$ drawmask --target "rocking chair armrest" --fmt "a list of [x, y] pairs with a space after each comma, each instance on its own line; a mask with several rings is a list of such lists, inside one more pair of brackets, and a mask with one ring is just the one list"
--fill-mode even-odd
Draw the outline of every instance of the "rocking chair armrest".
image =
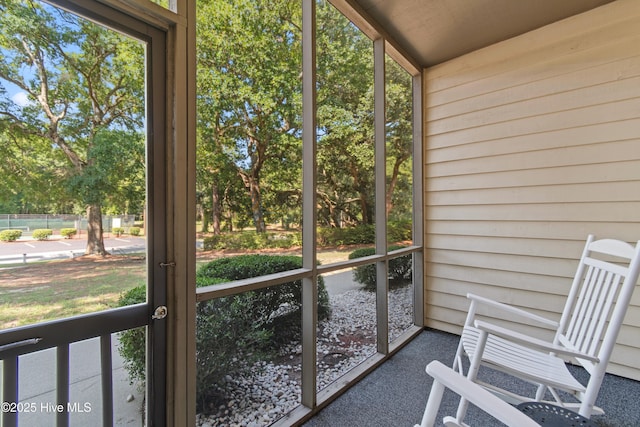
[[[528, 427], [541, 426], [536, 421], [479, 385], [475, 383], [435, 359], [427, 365], [426, 371], [434, 380], [421, 426], [433, 426], [445, 387], [450, 389], [496, 419], [508, 426]], [[444, 423], [448, 425], [467, 426], [463, 422], [451, 417], [444, 417]], [[451, 419], [451, 424], [446, 422]], [[421, 427], [417, 425], [413, 427]]]
[[477, 295], [468, 292], [467, 298], [490, 307], [493, 308], [499, 309], [510, 314], [519, 316], [538, 323], [555, 328], [559, 328], [559, 322], [539, 316], [522, 309]]
[[475, 327], [488, 333], [519, 344], [559, 355], [563, 355], [586, 360], [593, 362], [598, 362], [599, 358], [579, 351], [546, 341], [530, 336], [480, 320], [475, 320]]

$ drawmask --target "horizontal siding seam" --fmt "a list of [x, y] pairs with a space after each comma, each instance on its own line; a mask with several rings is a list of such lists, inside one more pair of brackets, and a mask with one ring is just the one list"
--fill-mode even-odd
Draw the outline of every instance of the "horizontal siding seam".
[[[610, 165], [610, 164], [634, 162], [640, 160], [640, 158], [636, 159], [630, 159], [626, 159], [603, 161], [597, 161], [600, 159], [594, 159], [590, 161], [583, 160], [575, 163], [568, 163], [559, 165], [547, 166], [509, 168], [477, 171], [475, 170], [464, 173], [465, 172], [459, 172], [448, 174], [431, 174], [431, 170], [428, 166], [425, 171], [425, 179], [462, 176], [481, 175], [486, 175], [510, 172], [541, 171], [546, 171], [554, 169], [559, 169], [580, 166]], [[455, 163], [457, 161], [453, 160], [444, 162], [429, 164], [429, 166]], [[631, 181], [635, 181], [635, 179], [630, 179]]]
[[[492, 94], [497, 91], [515, 88], [524, 84], [535, 83], [568, 75], [576, 71], [560, 72], [556, 74], [547, 74], [543, 77], [533, 79], [510, 85], [503, 85], [497, 89], [483, 92], [472, 91], [473, 86], [490, 87], [492, 85], [480, 85], [482, 81], [489, 82], [508, 79], [512, 75], [525, 71], [529, 74], [530, 64], [523, 63], [522, 67], [501, 68], [494, 73], [483, 77], [476, 77], [463, 83], [454, 83], [435, 90], [427, 83], [425, 88], [428, 99], [427, 107], [439, 107], [464, 100], [464, 97], [442, 96], [452, 91], [471, 92], [480, 96]], [[546, 65], [552, 68], [567, 62], [580, 62], [580, 58], [587, 55], [590, 51], [612, 50], [612, 46], [619, 46], [628, 43], [634, 43], [640, 36], [635, 32], [627, 37], [612, 39], [604, 39], [602, 43], [594, 46], [588, 50], [565, 52], [569, 54], [558, 56], [549, 56], [547, 60], [535, 63], [539, 68], [544, 69]], [[638, 54], [635, 52], [617, 56], [609, 61], [598, 62], [578, 69], [580, 71], [586, 71], [592, 68], [601, 67], [605, 65], [628, 60]], [[464, 86], [471, 86], [468, 90], [462, 90]], [[437, 98], [444, 98], [447, 100], [438, 102]], [[495, 66], [495, 63], [486, 63], [487, 66]], [[427, 69], [427, 79], [430, 71]], [[436, 98], [436, 103], [431, 102]], [[578, 57], [572, 61], [572, 57]]]
[[[639, 96], [633, 96], [628, 98], [621, 98], [606, 102], [586, 105], [582, 105], [578, 107], [556, 110], [551, 110], [545, 113], [519, 117], [506, 120], [497, 120], [493, 122], [440, 132], [432, 133], [429, 132], [429, 121], [426, 122], [426, 130], [425, 134], [428, 139], [428, 137], [443, 136], [453, 134], [460, 131], [467, 131], [499, 125], [503, 125], [509, 123], [523, 122], [528, 121], [532, 118], [543, 118], [569, 112], [580, 112], [578, 111], [598, 107], [607, 106], [622, 102], [640, 100]], [[568, 129], [576, 127], [583, 127], [585, 124], [577, 124], [579, 125], [553, 128], [553, 130]], [[619, 120], [608, 120], [596, 122], [599, 123], [615, 122]], [[525, 135], [530, 133], [525, 133], [517, 135]]]
[[[589, 181], [586, 180], [579, 183], [570, 183], [568, 184], [564, 183], [542, 184], [527, 184], [515, 183], [512, 185], [505, 185], [502, 181], [499, 185], [490, 187], [486, 186], [471, 188], [463, 188], [449, 189], [445, 188], [436, 190], [432, 189], [427, 191], [427, 193], [445, 193], [468, 192], [479, 191], [477, 192], [496, 190], [508, 190], [516, 188], [522, 189], [545, 188], [576, 186], [601, 185], [599, 184], [605, 185], [621, 183], [638, 183], [638, 189], [640, 192], [640, 178], [638, 179], [616, 179], [608, 181], [599, 180]], [[640, 195], [639, 195], [636, 201], [640, 201]]]
[[[451, 137], [452, 134], [469, 131], [466, 129], [439, 134], [433, 134], [429, 135], [425, 133], [424, 137], [426, 142], [425, 147], [427, 151], [441, 148], [460, 147], [470, 144], [482, 143], [505, 140], [516, 138], [528, 137], [558, 132], [567, 131], [574, 129], [580, 129], [602, 125], [607, 125], [629, 121], [636, 120], [640, 117], [640, 115], [636, 115], [620, 118], [595, 121], [588, 123], [577, 123], [573, 125], [551, 128], [547, 128], [517, 133], [504, 134], [497, 136], [486, 137], [469, 140], [461, 139], [457, 137]], [[469, 129], [476, 129], [489, 128], [511, 122], [524, 121], [521, 119], [487, 125], [479, 126]], [[445, 145], [441, 142], [434, 144], [433, 139], [442, 139], [443, 135], [445, 137], [449, 136]], [[536, 118], [541, 116], [533, 116]]]
[[[582, 86], [574, 87], [570, 89], [550, 92], [538, 96], [526, 98], [514, 99], [507, 102], [499, 103], [493, 103], [484, 108], [461, 112], [461, 113], [442, 116], [435, 119], [431, 119], [427, 116], [427, 123], [433, 123], [463, 116], [469, 114], [473, 114], [483, 111], [488, 111], [492, 109], [502, 108], [532, 101], [533, 100], [542, 100], [549, 97], [555, 96], [568, 95], [573, 93], [587, 90], [610, 84], [623, 82], [626, 80], [637, 79], [640, 74], [640, 70], [635, 74], [626, 76], [622, 78], [613, 78], [608, 80]], [[520, 87], [531, 85], [532, 82], [540, 82], [552, 79], [541, 79], [537, 81], [525, 82], [518, 85], [506, 86], [496, 90], [482, 94], [475, 94], [467, 98], [463, 98], [458, 100], [437, 105], [429, 105], [429, 108], [437, 107], [441, 107], [455, 102], [468, 101], [475, 99], [481, 99], [487, 95], [500, 92], [507, 91]], [[575, 74], [575, 71], [565, 73], [568, 75]], [[631, 58], [639, 57], [637, 54]], [[613, 64], [620, 61], [612, 61]], [[585, 104], [587, 107], [589, 104]]]
[[[426, 153], [425, 164], [427, 165], [444, 164], [448, 163], [479, 159], [494, 159], [500, 157], [535, 153], [561, 149], [563, 150], [577, 148], [632, 141], [639, 141], [638, 152], [636, 157], [627, 158], [625, 161], [640, 159], [640, 134], [634, 137], [611, 140], [605, 140], [567, 145], [547, 146], [543, 148], [539, 148], [523, 149], [498, 153], [492, 152], [486, 155], [462, 156], [447, 160], [443, 160], [432, 162], [429, 159], [429, 154], [438, 151], [454, 149], [464, 149], [465, 146], [472, 146], [484, 143], [491, 143], [503, 139], [499, 138], [483, 141], [470, 142], [459, 145], [433, 148], [431, 149], [427, 147]], [[544, 132], [539, 134], [550, 133]], [[507, 140], [511, 138], [503, 138]], [[623, 120], [628, 121], [633, 119]]]

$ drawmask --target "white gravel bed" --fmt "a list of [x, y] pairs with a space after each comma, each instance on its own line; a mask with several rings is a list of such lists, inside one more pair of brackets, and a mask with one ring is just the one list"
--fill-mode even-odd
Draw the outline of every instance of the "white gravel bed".
[[[227, 375], [225, 387], [229, 398], [226, 405], [221, 405], [216, 414], [208, 416], [199, 414], [195, 425], [201, 427], [233, 426], [244, 427], [253, 427], [270, 425], [300, 404], [300, 367], [301, 344], [296, 343], [283, 347], [281, 353], [284, 360], [289, 359], [289, 363], [257, 362], [252, 371], [252, 375], [233, 378]], [[330, 297], [331, 318], [320, 323], [318, 330], [318, 372], [317, 389], [321, 390], [376, 352], [375, 293], [362, 290], [352, 290]], [[397, 337], [413, 323], [412, 285], [389, 291], [389, 334], [392, 340]]]

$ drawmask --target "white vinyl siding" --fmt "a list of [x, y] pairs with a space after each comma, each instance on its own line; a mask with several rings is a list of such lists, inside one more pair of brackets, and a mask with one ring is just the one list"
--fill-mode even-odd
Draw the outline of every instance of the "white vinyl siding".
[[[620, 239], [633, 243], [640, 240], [640, 2], [621, 0], [425, 70], [425, 168], [424, 172], [425, 208], [425, 326], [459, 334], [468, 306], [466, 293], [471, 292], [508, 302], [551, 318], [559, 318], [587, 234]], [[636, 290], [608, 370], [640, 381], [640, 289]], [[549, 332], [524, 326], [537, 335], [544, 336]]]

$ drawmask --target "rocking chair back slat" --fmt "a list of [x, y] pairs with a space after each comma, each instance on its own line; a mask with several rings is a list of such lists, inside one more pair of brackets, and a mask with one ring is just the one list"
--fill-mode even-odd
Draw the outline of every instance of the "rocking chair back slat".
[[565, 345], [569, 344], [575, 349], [590, 355], [597, 355], [604, 336], [607, 330], [606, 326], [615, 307], [615, 302], [621, 286], [628, 273], [628, 269], [613, 263], [585, 256], [582, 263], [587, 267], [582, 286], [578, 293], [578, 297], [570, 311], [571, 315], [568, 327], [564, 333], [564, 338], [560, 339]]
[[[570, 342], [575, 347], [578, 340], [580, 331], [583, 327], [583, 323], [586, 317], [586, 313], [589, 301], [592, 301], [591, 296], [599, 275], [597, 270], [590, 266], [585, 277], [584, 284], [580, 290], [579, 295], [574, 307], [571, 311], [571, 319], [566, 334]], [[568, 303], [572, 303], [569, 300]]]
[[595, 335], [596, 326], [607, 319], [611, 305], [611, 301], [606, 299], [607, 291], [610, 287], [611, 283], [611, 277], [608, 272], [601, 269], [598, 273], [598, 279], [593, 286], [585, 317], [579, 335], [580, 340], [576, 342], [577, 348], [583, 351], [587, 352], [591, 342], [599, 342], [600, 337]]
[[615, 277], [620, 277], [607, 273], [604, 286], [601, 291], [602, 297], [599, 298], [597, 310], [595, 312], [588, 338], [580, 349], [590, 354], [597, 354], [601, 339], [606, 332], [605, 327], [609, 318], [619, 286], [619, 282], [616, 283]]

